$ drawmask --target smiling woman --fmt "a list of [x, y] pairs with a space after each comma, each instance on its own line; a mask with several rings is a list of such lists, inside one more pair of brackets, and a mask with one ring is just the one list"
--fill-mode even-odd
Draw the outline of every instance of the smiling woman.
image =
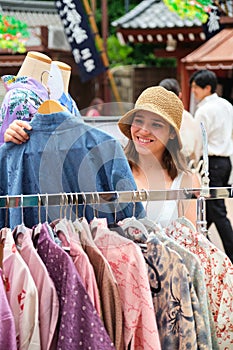
[[162, 160], [164, 149], [169, 139], [174, 139], [176, 133], [170, 128], [170, 124], [161, 117], [151, 112], [142, 111], [136, 113], [132, 123], [131, 130], [132, 139], [134, 143], [136, 150], [140, 153], [148, 154], [148, 152], [153, 154], [158, 159]]
[[[118, 123], [119, 127], [122, 132], [129, 140], [125, 148], [125, 152], [133, 173], [138, 189], [151, 190], [190, 188], [199, 188], [200, 184], [198, 178], [189, 172], [185, 159], [181, 151], [182, 145], [180, 137], [180, 127], [182, 119], [183, 109], [182, 101], [173, 93], [159, 86], [147, 88], [143, 91], [136, 102], [135, 107], [123, 116]], [[194, 223], [196, 219], [196, 205], [194, 201], [185, 201], [182, 204], [182, 213], [179, 212], [179, 203], [175, 201], [147, 202], [147, 213], [148, 217], [164, 226], [168, 224], [179, 216], [184, 215]]]

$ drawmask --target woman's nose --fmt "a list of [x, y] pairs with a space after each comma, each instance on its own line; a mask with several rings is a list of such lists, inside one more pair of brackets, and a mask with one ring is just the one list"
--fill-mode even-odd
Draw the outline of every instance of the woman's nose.
[[150, 131], [147, 125], [146, 126], [145, 124], [141, 126], [140, 132], [144, 133], [145, 134], [151, 133], [150, 132]]

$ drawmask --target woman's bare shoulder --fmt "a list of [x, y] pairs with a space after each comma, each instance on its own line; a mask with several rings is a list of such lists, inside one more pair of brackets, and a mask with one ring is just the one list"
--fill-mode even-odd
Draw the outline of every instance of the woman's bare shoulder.
[[190, 172], [188, 172], [183, 174], [181, 185], [182, 188], [200, 188], [200, 178], [198, 174]]

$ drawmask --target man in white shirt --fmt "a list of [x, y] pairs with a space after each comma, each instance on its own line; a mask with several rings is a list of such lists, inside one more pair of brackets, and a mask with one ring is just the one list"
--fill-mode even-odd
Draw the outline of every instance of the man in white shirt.
[[[233, 153], [232, 131], [233, 127], [233, 107], [230, 102], [218, 96], [216, 92], [217, 82], [217, 78], [214, 72], [207, 70], [199, 70], [192, 75], [190, 79], [191, 88], [195, 98], [199, 102], [195, 114], [195, 118], [198, 124], [202, 121], [205, 127], [207, 133], [208, 143], [209, 173], [210, 183], [210, 187], [227, 187], [231, 171], [231, 162], [230, 157]], [[207, 200], [206, 209], [207, 229], [214, 223], [222, 240], [225, 251], [233, 263], [233, 232], [231, 224], [227, 216], [227, 212], [224, 199], [218, 199], [216, 200]], [[201, 156], [202, 145], [202, 141], [198, 145], [197, 153]]]

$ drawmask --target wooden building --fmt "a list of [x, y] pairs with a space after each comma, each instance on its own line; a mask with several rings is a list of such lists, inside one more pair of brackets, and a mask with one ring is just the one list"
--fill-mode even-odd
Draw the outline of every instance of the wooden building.
[[190, 96], [189, 77], [194, 70], [202, 68], [207, 68], [215, 70], [221, 86], [221, 95], [226, 98], [232, 101], [232, 97], [233, 75], [232, 71], [233, 37], [233, 1], [228, 1], [228, 7], [229, 11], [228, 16], [220, 17], [220, 27], [211, 39], [207, 33], [207, 25], [204, 26], [198, 19], [191, 20], [185, 19], [181, 19], [175, 12], [171, 12], [161, 0], [143, 0], [139, 5], [122, 17], [111, 23], [116, 29], [119, 41], [123, 43], [143, 43], [145, 44], [150, 43], [154, 45], [154, 54], [158, 57], [174, 57], [177, 61], [177, 66], [176, 77], [181, 83], [185, 107], [189, 109]]
[[183, 102], [186, 108], [188, 108], [190, 104], [190, 89], [188, 89], [190, 76], [195, 70], [204, 69], [206, 68], [215, 71], [218, 78], [220, 92], [219, 93], [233, 104], [233, 28], [226, 28], [221, 31], [198, 48], [188, 55], [181, 60], [181, 83], [183, 94]]

